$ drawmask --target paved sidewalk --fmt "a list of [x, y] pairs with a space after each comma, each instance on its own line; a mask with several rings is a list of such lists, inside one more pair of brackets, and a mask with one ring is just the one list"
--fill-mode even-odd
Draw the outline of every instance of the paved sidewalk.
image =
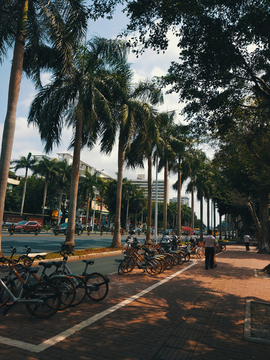
[[247, 360], [251, 359], [270, 360], [270, 346], [243, 340], [246, 300], [261, 300], [270, 301], [270, 280], [254, 278], [253, 269], [261, 269], [270, 263], [270, 255], [258, 255], [252, 247], [250, 253], [240, 246], [228, 246], [227, 251], [217, 256], [217, 268], [205, 271], [203, 262], [194, 258], [192, 263], [176, 267], [158, 276], [150, 277], [139, 270], [125, 276], [112, 275], [109, 294], [103, 302], [95, 303], [88, 301], [76, 308], [71, 308], [45, 321], [34, 319], [29, 320], [29, 315], [23, 307], [16, 307], [5, 317], [1, 317], [0, 328], [0, 360], [53, 360], [57, 359], [96, 360], [182, 360], [227, 359], [238, 360]]

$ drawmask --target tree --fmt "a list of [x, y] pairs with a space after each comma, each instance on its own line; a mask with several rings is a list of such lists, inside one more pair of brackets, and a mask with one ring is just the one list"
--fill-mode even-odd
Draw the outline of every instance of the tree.
[[106, 180], [99, 176], [97, 179], [97, 187], [99, 194], [100, 212], [100, 217], [99, 221], [100, 227], [101, 229], [102, 223], [102, 211], [103, 207], [104, 199], [106, 192], [107, 183]]
[[68, 161], [64, 160], [62, 161], [58, 161], [57, 166], [58, 164], [57, 175], [57, 183], [59, 190], [59, 194], [58, 213], [58, 219], [57, 224], [61, 223], [60, 222], [60, 217], [62, 206], [63, 194], [68, 191], [67, 190], [69, 186], [70, 188], [71, 172], [72, 168], [70, 164], [69, 166], [67, 162]]
[[161, 117], [157, 116], [156, 110], [147, 105], [148, 110], [148, 114], [142, 118], [142, 122], [138, 122], [138, 126], [136, 131], [133, 136], [133, 140], [130, 146], [127, 156], [128, 162], [128, 166], [134, 167], [139, 166], [144, 167], [144, 160], [147, 159], [148, 177], [148, 193], [147, 195], [148, 199], [148, 203], [147, 207], [148, 211], [147, 218], [147, 227], [146, 242], [151, 242], [151, 230], [152, 208], [152, 174], [153, 154], [157, 144], [162, 144], [163, 141], [161, 133], [162, 132], [161, 121]]
[[23, 213], [25, 197], [27, 184], [28, 170], [32, 170], [33, 169], [35, 164], [36, 164], [36, 159], [34, 158], [32, 158], [32, 153], [31, 155], [30, 151], [27, 157], [28, 158], [22, 157], [18, 160], [15, 160], [11, 162], [11, 164], [15, 164], [14, 170], [15, 172], [19, 169], [25, 168], [24, 185], [22, 197], [21, 206], [21, 211], [20, 209], [21, 214]]
[[2, 145], [0, 161], [0, 219], [2, 223], [7, 182], [15, 129], [17, 103], [19, 95], [22, 72], [24, 63], [27, 74], [36, 81], [36, 85], [40, 83], [40, 68], [45, 67], [48, 69], [48, 59], [57, 58], [58, 60], [53, 62], [53, 66], [57, 72], [62, 72], [71, 71], [70, 60], [73, 58], [70, 52], [71, 46], [75, 40], [83, 34], [87, 25], [87, 13], [82, 0], [60, 2], [56, 0], [36, 2], [32, 0], [13, 1], [3, 0], [0, 5], [0, 64], [7, 53], [8, 48], [14, 46], [13, 56], [10, 77], [7, 110], [2, 138]]
[[121, 241], [120, 232], [121, 218], [122, 185], [123, 181], [123, 168], [125, 159], [125, 155], [130, 145], [132, 139], [139, 123], [148, 116], [149, 108], [145, 103], [136, 99], [147, 99], [152, 103], [157, 103], [163, 100], [160, 88], [157, 88], [155, 81], [140, 82], [134, 91], [131, 86], [131, 80], [132, 74], [130, 70], [130, 65], [124, 60], [117, 79], [119, 84], [118, 89], [115, 93], [114, 104], [113, 102], [115, 118], [113, 122], [108, 123], [104, 121], [104, 131], [102, 135], [101, 146], [101, 151], [109, 154], [112, 150], [114, 144], [118, 135], [118, 161], [117, 184], [117, 196], [115, 216], [115, 229], [112, 242], [112, 247], [121, 247]]
[[93, 199], [95, 194], [94, 188], [96, 187], [97, 181], [97, 176], [96, 172], [92, 175], [86, 168], [84, 175], [85, 176], [81, 176], [79, 186], [80, 184], [80, 188], [83, 198], [87, 198], [86, 215], [86, 225], [90, 224], [89, 223], [89, 210]]
[[111, 104], [112, 104], [113, 88], [115, 84], [115, 78], [109, 68], [119, 70], [118, 67], [126, 53], [125, 42], [118, 40], [109, 40], [95, 37], [84, 46], [78, 46], [74, 54], [73, 73], [67, 73], [58, 75], [52, 83], [44, 87], [35, 98], [31, 106], [28, 119], [28, 123], [33, 123], [38, 126], [41, 138], [45, 143], [45, 151], [51, 151], [54, 144], [59, 144], [61, 137], [61, 132], [64, 125], [72, 126], [74, 130], [74, 137], [71, 142], [71, 147], [73, 147], [73, 159], [70, 192], [70, 199], [68, 219], [68, 224], [65, 245], [72, 248], [75, 247], [74, 236], [78, 189], [80, 160], [80, 151], [82, 146], [93, 147], [99, 134], [104, 130], [102, 122], [110, 124], [114, 121]]
[[167, 217], [168, 195], [168, 181], [169, 169], [172, 165], [175, 159], [175, 154], [172, 148], [173, 135], [174, 127], [174, 121], [175, 111], [170, 113], [162, 113], [158, 114], [161, 120], [162, 134], [163, 142], [157, 145], [157, 150], [154, 158], [156, 159], [159, 158], [159, 163], [155, 165], [158, 166], [159, 171], [164, 167], [164, 196], [163, 207], [164, 205], [163, 212], [163, 233], [165, 233], [167, 226]]
[[49, 181], [57, 178], [59, 169], [58, 163], [57, 159], [52, 159], [52, 160], [44, 156], [43, 155], [42, 160], [41, 160], [35, 165], [33, 173], [35, 175], [37, 174], [43, 177], [44, 177], [45, 181], [43, 199], [42, 212], [42, 216], [44, 216], [44, 212], [45, 208]]

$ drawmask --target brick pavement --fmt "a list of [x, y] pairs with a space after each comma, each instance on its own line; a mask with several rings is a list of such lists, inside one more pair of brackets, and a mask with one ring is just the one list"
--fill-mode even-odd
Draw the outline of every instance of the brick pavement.
[[[217, 257], [218, 268], [206, 270], [202, 261], [175, 268], [155, 277], [144, 274], [139, 270], [125, 276], [111, 275], [109, 295], [102, 303], [95, 303], [88, 301], [76, 308], [68, 309], [45, 321], [34, 319], [29, 320], [29, 315], [23, 306], [12, 309], [6, 317], [1, 317], [0, 328], [0, 360], [7, 360], [45, 360], [50, 359], [111, 360], [115, 359], [124, 360], [194, 360], [217, 359], [247, 360], [251, 359], [270, 360], [270, 346], [243, 340], [243, 332], [245, 308], [245, 301], [249, 299], [270, 301], [270, 283], [268, 279], [258, 279], [253, 276], [253, 268], [261, 269], [270, 262], [270, 255], [258, 255], [252, 247], [249, 253], [241, 246], [228, 246], [228, 250]], [[91, 322], [95, 314], [100, 317], [97, 321]], [[63, 340], [59, 341], [60, 332]], [[49, 339], [49, 345], [45, 342]]]

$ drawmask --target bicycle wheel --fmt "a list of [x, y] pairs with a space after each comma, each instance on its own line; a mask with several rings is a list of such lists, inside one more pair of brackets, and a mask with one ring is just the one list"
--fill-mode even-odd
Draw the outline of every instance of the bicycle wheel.
[[65, 276], [55, 276], [57, 277], [53, 277], [50, 279], [50, 283], [58, 289], [61, 295], [61, 304], [60, 302], [59, 310], [63, 310], [70, 306], [74, 300], [75, 299], [76, 291], [74, 284], [72, 283], [72, 279], [64, 277]]
[[155, 275], [160, 273], [162, 268], [162, 266], [158, 259], [150, 259], [152, 260], [148, 260], [146, 265], [145, 268], [147, 273], [151, 275]]
[[[13, 302], [10, 296], [5, 288], [0, 284], [0, 308], [5, 305], [11, 305]], [[13, 283], [12, 282], [8, 282], [4, 285], [6, 285], [11, 292], [12, 292], [13, 287]]]
[[72, 280], [72, 281], [75, 286], [76, 290], [76, 294], [74, 299], [72, 303], [71, 302], [71, 306], [75, 306], [78, 305], [83, 302], [87, 294], [87, 289], [86, 284], [83, 277], [79, 276], [74, 276]]
[[183, 254], [179, 251], [176, 252], [178, 260], [178, 265], [182, 265], [185, 261], [185, 258]]
[[166, 270], [168, 270], [172, 269], [172, 268], [174, 265], [174, 261], [172, 256], [168, 254], [166, 254], [165, 258], [166, 266]]
[[198, 258], [202, 258], [206, 255], [205, 254], [204, 248], [199, 247], [199, 248], [196, 249], [196, 255]]
[[190, 261], [190, 253], [187, 252], [183, 254], [185, 259], [185, 263], [186, 262]]
[[119, 265], [118, 270], [118, 274], [121, 275], [121, 274], [130, 272], [134, 269], [136, 264], [135, 263], [134, 259], [129, 257], [127, 257], [123, 259]]
[[37, 303], [33, 302], [25, 305], [29, 313], [35, 317], [41, 319], [45, 319], [50, 317], [54, 315], [58, 311], [61, 301], [61, 296], [57, 288], [52, 285], [48, 283], [38, 283], [33, 286], [26, 294], [26, 299], [33, 300], [42, 300], [42, 303]]
[[109, 280], [106, 277], [99, 273], [91, 273], [93, 274], [86, 275], [86, 281], [87, 293], [88, 297], [97, 302], [102, 300], [107, 296], [109, 288], [108, 284]]

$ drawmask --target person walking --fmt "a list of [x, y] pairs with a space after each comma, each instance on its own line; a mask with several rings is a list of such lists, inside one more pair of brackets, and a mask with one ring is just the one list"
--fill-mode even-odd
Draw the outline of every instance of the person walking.
[[215, 238], [212, 234], [212, 230], [208, 230], [208, 234], [205, 237], [203, 241], [205, 244], [205, 269], [207, 270], [210, 264], [210, 268], [213, 268], [214, 266], [214, 247], [217, 243], [216, 239]]
[[246, 248], [246, 252], [247, 251], [251, 250], [249, 248], [249, 244], [251, 239], [249, 234], [248, 234], [246, 235], [245, 235], [243, 239], [244, 239], [245, 244]]

